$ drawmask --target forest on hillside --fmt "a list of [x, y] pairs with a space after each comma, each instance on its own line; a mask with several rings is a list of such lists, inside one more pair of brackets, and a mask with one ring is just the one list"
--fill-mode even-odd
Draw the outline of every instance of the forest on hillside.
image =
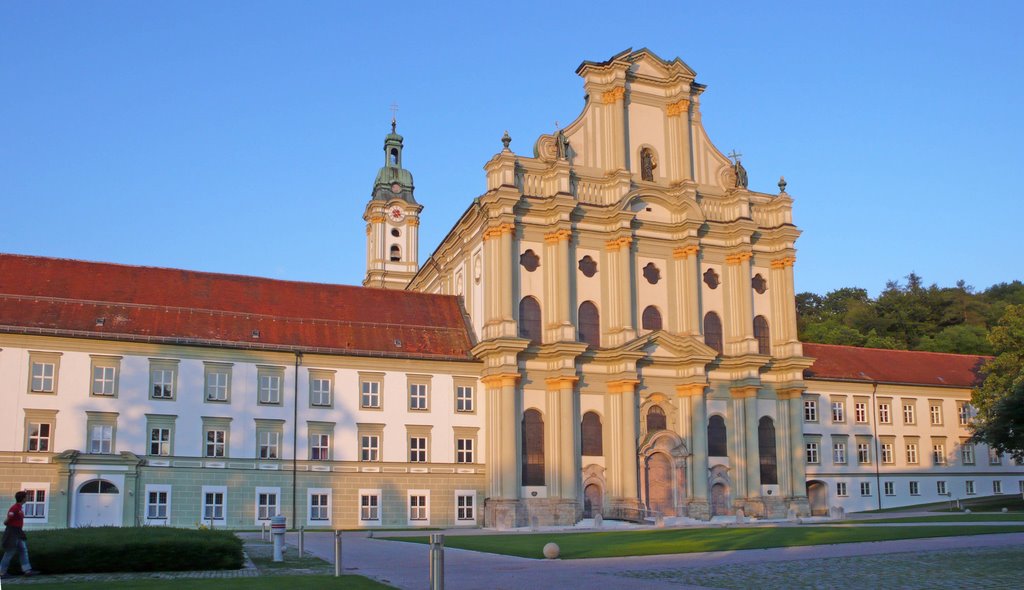
[[865, 289], [852, 287], [837, 289], [823, 295], [806, 292], [797, 294], [796, 301], [800, 341], [880, 348], [989, 355], [993, 351], [987, 335], [1003, 315], [1007, 306], [1024, 304], [1024, 284], [1019, 280], [994, 285], [980, 292], [960, 280], [954, 287], [925, 286], [922, 277], [912, 272], [902, 281], [889, 281], [877, 298], [871, 298]]

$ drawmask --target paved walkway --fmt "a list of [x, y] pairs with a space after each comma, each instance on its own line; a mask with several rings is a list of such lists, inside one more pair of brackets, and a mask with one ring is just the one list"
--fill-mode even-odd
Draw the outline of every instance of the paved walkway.
[[[833, 558], [877, 556], [891, 559], [894, 553], [940, 552], [934, 561], [945, 563], [968, 549], [1012, 550], [1016, 565], [1024, 558], [1024, 535], [1016, 533], [753, 550], [577, 560], [537, 560], [445, 548], [446, 587], [450, 590], [475, 589], [511, 590], [521, 589], [609, 587], [618, 589], [699, 588], [744, 588], [762, 577], [759, 571], [774, 564], [807, 560], [804, 564], [794, 563], [793, 572], [777, 567], [784, 579], [798, 572], [811, 572], [811, 588], [850, 587], [833, 570], [841, 561]], [[415, 590], [428, 588], [428, 549], [427, 545], [374, 539], [361, 532], [350, 532], [343, 536], [343, 562], [346, 573], [358, 573], [403, 589]], [[916, 555], [894, 560], [904, 565], [903, 569], [888, 574], [902, 576], [894, 587], [907, 588], [939, 587], [925, 582], [915, 586], [915, 577], [925, 566], [918, 567]], [[306, 533], [306, 550], [333, 563], [333, 533]], [[709, 574], [715, 571], [752, 572], [737, 585]], [[1008, 587], [998, 579], [990, 584], [984, 578], [971, 581], [976, 587]], [[878, 587], [885, 581], [886, 570], [866, 569], [873, 575], [877, 573]], [[864, 573], [866, 565], [858, 564], [855, 569]], [[1014, 579], [1019, 580], [1018, 569], [1013, 569]], [[642, 575], [660, 571], [665, 575]], [[774, 587], [770, 584], [754, 584], [760, 587]], [[948, 581], [950, 577], [943, 575], [938, 579]], [[289, 543], [296, 542], [289, 534]], [[986, 570], [982, 561], [981, 574]]]

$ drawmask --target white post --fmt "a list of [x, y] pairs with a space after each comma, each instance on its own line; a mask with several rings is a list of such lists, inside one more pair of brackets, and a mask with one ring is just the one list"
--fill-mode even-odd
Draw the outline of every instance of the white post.
[[277, 515], [271, 518], [271, 530], [273, 538], [273, 562], [283, 562], [283, 548], [286, 529], [286, 517], [282, 515]]
[[303, 557], [304, 553], [304, 526], [301, 526], [299, 530], [298, 545], [298, 556], [300, 560]]
[[430, 557], [429, 566], [430, 590], [444, 590], [444, 534], [430, 534]]
[[342, 530], [335, 530], [335, 536], [334, 550], [335, 556], [335, 577], [341, 577], [343, 569], [342, 564]]

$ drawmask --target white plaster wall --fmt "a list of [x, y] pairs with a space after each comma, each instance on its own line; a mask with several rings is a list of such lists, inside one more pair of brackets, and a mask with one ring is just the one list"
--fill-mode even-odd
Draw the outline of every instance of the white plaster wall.
[[[723, 281], [725, 280], [724, 271], [721, 265], [702, 262], [698, 267], [698, 283], [701, 289], [701, 310], [700, 314], [701, 330], [703, 334], [703, 318], [709, 312], [713, 311], [717, 313], [722, 322], [724, 336], [726, 321], [724, 309], [724, 290]], [[710, 289], [703, 280], [703, 276], [709, 267], [714, 269], [719, 278], [719, 283], [716, 289]]]
[[[668, 260], [640, 255], [637, 258], [635, 282], [637, 286], [637, 307], [636, 314], [638, 330], [642, 325], [642, 314], [644, 309], [651, 304], [657, 307], [661, 315], [663, 327], [667, 329], [669, 325], [668, 310]], [[643, 269], [648, 263], [653, 263], [660, 272], [660, 278], [656, 284], [650, 284], [643, 275]]]
[[631, 102], [628, 108], [629, 122], [629, 152], [631, 172], [640, 175], [640, 163], [639, 152], [641, 145], [649, 145], [654, 149], [658, 157], [659, 165], [654, 171], [655, 180], [662, 177], [668, 166], [663, 162], [666, 153], [665, 144], [665, 112], [659, 107]]

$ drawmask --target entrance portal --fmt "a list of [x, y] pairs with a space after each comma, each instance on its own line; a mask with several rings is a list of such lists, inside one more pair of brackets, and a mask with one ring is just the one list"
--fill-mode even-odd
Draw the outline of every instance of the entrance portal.
[[715, 483], [711, 489], [711, 496], [710, 500], [711, 506], [711, 516], [727, 515], [730, 513], [729, 506], [729, 494], [728, 487], [722, 483]]
[[79, 487], [76, 500], [75, 526], [81, 527], [118, 526], [122, 525], [121, 512], [121, 495], [116, 485], [106, 480], [97, 479], [86, 482]]
[[649, 509], [656, 511], [665, 516], [676, 516], [673, 488], [673, 482], [672, 465], [669, 457], [662, 453], [655, 453], [646, 458], [646, 471], [647, 494]]
[[584, 489], [584, 518], [592, 518], [597, 514], [602, 513], [603, 500], [601, 488], [596, 484], [588, 484]]

